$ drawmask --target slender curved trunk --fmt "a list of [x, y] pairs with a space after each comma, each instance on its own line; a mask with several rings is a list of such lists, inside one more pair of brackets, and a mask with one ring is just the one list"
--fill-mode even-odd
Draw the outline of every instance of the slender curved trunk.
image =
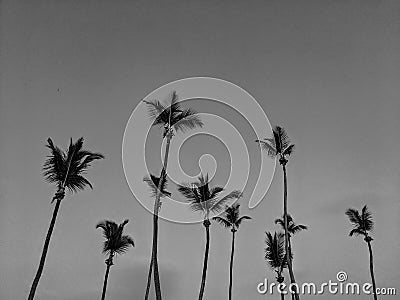
[[61, 201], [62, 199], [58, 198], [56, 202], [53, 212], [52, 218], [49, 226], [44, 245], [41, 256], [37, 272], [33, 281], [28, 298], [28, 300], [33, 300], [34, 298], [37, 287], [43, 271], [47, 254], [49, 245], [53, 230], [55, 225], [58, 212], [60, 207]]
[[153, 256], [151, 256], [150, 262], [148, 275], [147, 279], [147, 283], [146, 287], [145, 298], [143, 299], [147, 300], [149, 295], [150, 288], [152, 275], [153, 260]]
[[235, 239], [235, 235], [236, 229], [233, 228], [232, 231], [232, 241], [231, 250], [230, 267], [230, 273], [229, 290], [229, 300], [232, 300], [232, 292], [233, 274], [233, 267], [234, 253]]
[[285, 294], [284, 293], [280, 293], [281, 295], [281, 300], [284, 300], [285, 298]]
[[107, 287], [108, 278], [111, 265], [113, 264], [112, 261], [113, 257], [113, 253], [110, 253], [110, 255], [108, 259], [106, 261], [106, 266], [107, 264], [106, 271], [103, 286], [101, 300], [105, 300], [106, 291]]
[[[153, 219], [153, 232], [152, 255], [152, 259], [150, 263], [149, 269], [153, 268], [156, 299], [157, 300], [162, 300], [161, 287], [159, 275], [158, 264], [158, 220], [158, 215], [160, 207], [160, 199], [161, 195], [160, 190], [161, 190], [162, 178], [165, 176], [167, 167], [171, 139], [172, 137], [172, 133], [168, 133], [166, 137], [167, 137], [165, 154], [163, 167], [160, 175], [160, 179], [158, 187], [154, 206]], [[148, 280], [151, 280], [151, 276], [152, 275], [148, 276]], [[147, 299], [146, 294], [148, 298], [148, 294], [146, 291], [145, 299]], [[148, 287], [150, 284], [148, 281]]]
[[[288, 245], [289, 253], [292, 254], [291, 241], [290, 235], [288, 238], [289, 247]], [[291, 299], [294, 300], [295, 300], [295, 295], [293, 294], [291, 294]]]
[[371, 242], [369, 241], [367, 241], [369, 251], [370, 265], [370, 269], [371, 277], [373, 288], [374, 296], [374, 300], [377, 300], [376, 287], [374, 272], [373, 263], [373, 256]]
[[[199, 298], [197, 299], [202, 300], [203, 298], [206, 280], [207, 270], [208, 263], [209, 249], [210, 239], [209, 226], [210, 226], [208, 222], [207, 225], [204, 225], [206, 230], [206, 243], [204, 259], [203, 265], [202, 278], [199, 295]], [[206, 220], [206, 221], [210, 222], [207, 220]]]
[[[283, 168], [284, 182], [284, 220], [285, 242], [285, 247], [286, 257], [288, 265], [289, 273], [292, 285], [296, 283], [294, 275], [292, 266], [292, 262], [289, 250], [289, 243], [288, 230], [287, 209], [287, 184], [286, 163], [286, 159], [282, 158], [284, 159], [283, 163], [281, 163]], [[297, 289], [294, 285], [293, 290], [295, 299], [298, 300], [300, 299], [297, 290]]]

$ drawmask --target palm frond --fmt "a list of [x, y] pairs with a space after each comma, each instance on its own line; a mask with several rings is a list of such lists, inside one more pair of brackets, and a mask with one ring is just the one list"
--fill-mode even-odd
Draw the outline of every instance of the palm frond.
[[167, 107], [164, 106], [160, 101], [156, 100], [149, 101], [143, 100], [143, 102], [147, 105], [148, 113], [151, 119], [152, 120], [154, 121], [159, 118], [160, 115], [165, 111]]
[[65, 165], [66, 159], [65, 154], [59, 147], [55, 146], [51, 138], [48, 138], [46, 147], [50, 149], [51, 153], [47, 158], [44, 164], [43, 170], [45, 179], [50, 183], [61, 183], [64, 179], [65, 174], [66, 172], [65, 168], [66, 164]]
[[271, 142], [271, 141], [267, 139], [269, 141], [265, 141], [257, 140], [255, 141], [260, 144], [261, 148], [266, 151], [267, 155], [272, 158], [275, 158], [277, 154], [277, 150], [276, 150], [274, 142]]
[[175, 130], [185, 132], [186, 130], [190, 130], [198, 127], [202, 127], [204, 125], [200, 118], [196, 113], [196, 112], [189, 108], [184, 110], [176, 116], [174, 118], [171, 122]]
[[290, 156], [294, 151], [295, 146], [296, 145], [292, 144], [290, 145], [286, 148], [284, 149], [283, 154], [284, 156], [288, 155], [286, 156]]
[[[159, 184], [160, 182], [160, 178], [150, 174], [150, 176], [145, 176], [143, 179], [143, 181], [147, 183], [150, 188], [151, 192], [153, 197], [156, 197], [158, 189]], [[170, 197], [171, 195], [171, 193], [170, 192], [166, 190], [167, 185], [166, 174], [164, 173], [163, 179], [161, 183], [160, 191], [161, 193], [161, 197], [167, 196]]]
[[227, 228], [230, 228], [233, 224], [224, 218], [219, 216], [214, 217], [212, 219], [216, 221], [223, 226]]
[[225, 189], [219, 186], [215, 186], [217, 187], [212, 187], [210, 190], [210, 198], [213, 199], [217, 197], [217, 196]]
[[290, 145], [290, 141], [288, 136], [284, 128], [279, 126], [275, 126], [273, 130], [273, 134], [275, 141], [276, 148], [277, 152], [283, 154], [283, 151]]
[[301, 224], [296, 224], [292, 223], [292, 226], [290, 228], [290, 232], [293, 234], [295, 234], [301, 231], [306, 230], [309, 228], [305, 225]]
[[354, 235], [356, 236], [361, 235], [365, 235], [363, 236], [367, 235], [364, 233], [366, 232], [359, 228], [355, 228], [351, 230], [349, 234], [349, 236], [353, 236]]
[[374, 225], [373, 221], [372, 214], [368, 209], [367, 205], [365, 205], [362, 209], [361, 217], [362, 217], [364, 229], [367, 231], [371, 231], [373, 229]]
[[359, 213], [356, 209], [350, 208], [344, 213], [348, 216], [348, 217], [351, 223], [355, 226], [362, 226], [362, 219]]
[[249, 216], [245, 216], [247, 215], [241, 217], [236, 221], [235, 226], [238, 227], [240, 226], [243, 220], [248, 220], [253, 219]]
[[223, 208], [224, 204], [225, 206], [227, 202], [233, 199], [240, 199], [238, 198], [242, 197], [242, 192], [237, 190], [231, 192], [227, 195], [223, 197], [223, 198], [219, 200], [214, 198], [215, 199], [211, 199], [210, 207], [210, 211], [215, 212], [220, 212]]

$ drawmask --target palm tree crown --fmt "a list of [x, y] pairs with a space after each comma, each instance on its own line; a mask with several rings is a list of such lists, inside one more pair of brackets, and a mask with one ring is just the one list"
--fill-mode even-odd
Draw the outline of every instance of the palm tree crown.
[[94, 160], [105, 158], [101, 153], [94, 153], [82, 149], [84, 139], [81, 136], [74, 144], [71, 139], [68, 150], [65, 152], [58, 147], [54, 145], [52, 139], [48, 138], [46, 146], [51, 150], [51, 152], [46, 161], [43, 168], [45, 177], [48, 182], [57, 184], [59, 188], [67, 187], [70, 191], [75, 192], [79, 190], [83, 190], [86, 186], [92, 187], [91, 183], [83, 176]]
[[223, 208], [227, 201], [240, 198], [242, 194], [240, 191], [233, 191], [224, 197], [219, 200], [218, 196], [224, 189], [224, 188], [217, 186], [210, 188], [209, 183], [208, 174], [204, 177], [202, 173], [198, 178], [198, 181], [191, 184], [183, 184], [178, 186], [178, 190], [180, 191], [183, 196], [185, 196], [190, 206], [193, 211], [198, 211], [204, 214], [206, 220], [211, 212], [213, 213], [222, 211]]
[[293, 153], [295, 145], [291, 143], [289, 138], [284, 128], [276, 125], [273, 129], [273, 134], [272, 138], [266, 138], [263, 140], [256, 140], [267, 153], [267, 155], [273, 158], [279, 156], [281, 159], [291, 155]]
[[[296, 224], [290, 214], [288, 214], [287, 217], [288, 229], [289, 237], [292, 235], [297, 233], [303, 230], [307, 230], [309, 228], [305, 225], [301, 224]], [[284, 230], [284, 217], [283, 217], [275, 220], [275, 224], [279, 224]]]
[[281, 275], [283, 268], [287, 268], [287, 263], [285, 251], [285, 246], [284, 233], [280, 232], [275, 232], [273, 236], [270, 232], [266, 232], [266, 237], [265, 242], [266, 246], [265, 251], [265, 258], [271, 268], [277, 272], [277, 277], [278, 281], [283, 280]]
[[123, 228], [128, 222], [128, 220], [124, 220], [124, 222], [119, 225], [112, 221], [108, 220], [100, 221], [96, 226], [96, 228], [101, 228], [103, 231], [103, 235], [105, 239], [103, 246], [103, 253], [108, 254], [124, 254], [128, 250], [130, 246], [135, 247], [134, 242], [132, 238], [128, 235], [123, 235]]
[[142, 100], [147, 104], [148, 110], [150, 117], [153, 121], [153, 126], [157, 126], [164, 127], [164, 137], [172, 128], [176, 131], [180, 131], [184, 132], [185, 130], [192, 129], [203, 126], [203, 123], [197, 115], [195, 111], [189, 108], [183, 109], [178, 101], [178, 96], [175, 90], [172, 94], [171, 104], [164, 104], [157, 100], [150, 101]]
[[239, 227], [243, 220], [247, 219], [251, 219], [251, 217], [247, 216], [245, 216], [239, 217], [239, 210], [240, 204], [238, 203], [234, 203], [234, 204], [230, 206], [226, 206], [223, 216], [217, 216], [212, 219], [216, 221], [227, 228], [231, 228], [231, 230], [235, 230]]
[[368, 236], [368, 233], [372, 231], [374, 225], [372, 215], [367, 206], [365, 205], [361, 211], [361, 215], [358, 210], [351, 208], [346, 211], [346, 215], [347, 215], [351, 223], [353, 224], [354, 228], [350, 231], [349, 235], [351, 236], [356, 235], [362, 235], [367, 239], [373, 240], [372, 239], [372, 238]]

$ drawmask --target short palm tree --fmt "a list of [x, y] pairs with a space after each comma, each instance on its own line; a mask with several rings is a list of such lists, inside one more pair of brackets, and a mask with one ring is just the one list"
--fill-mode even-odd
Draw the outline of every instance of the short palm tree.
[[107, 285], [110, 268], [114, 263], [113, 262], [114, 257], [118, 254], [123, 255], [131, 246], [134, 247], [135, 246], [132, 238], [127, 235], [123, 235], [123, 227], [130, 221], [126, 219], [119, 225], [112, 221], [106, 220], [99, 222], [96, 226], [96, 228], [101, 228], [103, 231], [103, 235], [105, 239], [102, 252], [108, 255], [108, 257], [105, 262], [107, 267], [106, 266], [106, 270], [102, 292], [101, 300], [105, 299]]
[[285, 249], [289, 272], [290, 278], [294, 288], [294, 295], [296, 300], [300, 300], [295, 284], [296, 282], [293, 270], [292, 263], [290, 256], [289, 247], [289, 236], [288, 227], [287, 212], [288, 208], [287, 197], [287, 182], [286, 165], [288, 161], [288, 157], [293, 153], [295, 146], [290, 141], [288, 136], [286, 132], [283, 127], [278, 126], [273, 127], [273, 136], [270, 138], [266, 138], [263, 140], [256, 140], [260, 145], [267, 153], [268, 156], [272, 158], [278, 158], [283, 170], [284, 184], [283, 211], [284, 209], [284, 222], [285, 244]]
[[240, 198], [242, 194], [240, 191], [233, 191], [221, 199], [218, 198], [219, 194], [224, 190], [222, 187], [216, 186], [211, 188], [209, 184], [208, 175], [204, 176], [200, 175], [197, 182], [189, 184], [183, 184], [178, 186], [179, 191], [187, 200], [192, 210], [197, 211], [203, 214], [203, 223], [206, 233], [206, 242], [202, 276], [198, 300], [202, 300], [203, 298], [206, 280], [209, 253], [210, 237], [209, 226], [211, 225], [210, 218], [210, 213], [217, 213], [222, 211], [226, 203], [230, 200]]
[[[153, 123], [152, 126], [157, 126], [163, 128], [163, 138], [166, 138], [166, 148], [164, 158], [163, 167], [159, 178], [166, 178], [168, 159], [171, 140], [175, 132], [181, 132], [203, 126], [203, 124], [196, 112], [189, 108], [183, 109], [178, 99], [176, 92], [172, 92], [171, 104], [164, 104], [157, 100], [150, 101], [142, 100], [147, 104], [149, 115]], [[153, 217], [153, 236], [151, 260], [150, 262], [147, 286], [146, 285], [145, 299], [147, 300], [149, 293], [152, 269], [154, 270], [154, 277], [156, 300], [161, 300], [162, 298], [158, 267], [158, 213], [161, 206], [160, 197], [161, 199], [161, 193], [156, 193], [155, 198]], [[157, 190], [161, 191], [161, 185], [163, 181], [159, 181], [159, 185]]]
[[367, 243], [369, 251], [370, 267], [370, 272], [373, 288], [374, 295], [374, 299], [377, 300], [376, 286], [374, 273], [373, 256], [371, 242], [373, 239], [370, 235], [370, 233], [373, 229], [374, 225], [373, 221], [372, 214], [368, 209], [366, 205], [362, 208], [361, 213], [357, 210], [352, 208], [347, 209], [346, 214], [348, 217], [354, 228], [351, 230], [349, 235], [351, 236], [356, 235], [354, 236], [360, 235], [364, 237], [364, 241]]
[[229, 290], [229, 300], [233, 299], [232, 298], [233, 271], [233, 265], [235, 245], [235, 234], [243, 220], [250, 219], [252, 218], [248, 216], [240, 216], [239, 211], [240, 203], [235, 203], [230, 206], [226, 206], [225, 210], [222, 216], [217, 216], [212, 219], [216, 221], [225, 227], [230, 229], [232, 233], [231, 258], [230, 256], [230, 269]]
[[44, 164], [44, 175], [47, 181], [56, 185], [57, 190], [51, 202], [52, 204], [55, 200], [55, 205], [52, 217], [45, 240], [38, 268], [29, 293], [28, 300], [33, 300], [35, 295], [36, 290], [43, 271], [47, 254], [50, 241], [60, 206], [61, 202], [65, 196], [65, 188], [72, 192], [76, 192], [83, 189], [87, 186], [93, 188], [91, 184], [84, 176], [93, 161], [104, 158], [103, 154], [95, 153], [82, 149], [83, 145], [83, 138], [78, 139], [74, 144], [71, 139], [69, 147], [67, 151], [63, 151], [58, 147], [54, 145], [52, 139], [48, 138], [46, 147], [50, 149], [50, 154]]
[[[266, 246], [265, 251], [265, 258], [270, 268], [274, 270], [277, 274], [276, 279], [279, 284], [283, 283], [284, 277], [282, 274], [284, 268], [287, 268], [287, 264], [285, 252], [285, 246], [284, 234], [280, 232], [279, 233], [275, 232], [273, 236], [270, 232], [266, 232], [266, 237], [265, 242]], [[280, 293], [282, 300], [284, 299], [284, 293]]]

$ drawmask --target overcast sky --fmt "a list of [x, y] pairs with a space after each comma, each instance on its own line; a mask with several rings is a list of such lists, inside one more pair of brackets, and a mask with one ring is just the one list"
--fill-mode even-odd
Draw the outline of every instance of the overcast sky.
[[[94, 163], [88, 175], [95, 189], [68, 196], [63, 201], [52, 239], [45, 269], [37, 291], [37, 300], [87, 300], [100, 298], [105, 268], [101, 232], [95, 229], [96, 222], [106, 218], [119, 222], [125, 218], [132, 220], [124, 229], [135, 238], [136, 247], [117, 259], [109, 274], [108, 299], [141, 299], [144, 293], [151, 245], [152, 217], [134, 197], [125, 179], [121, 155], [123, 134], [130, 115], [141, 99], [159, 86], [178, 79], [193, 76], [211, 76], [231, 81], [251, 93], [266, 112], [272, 125], [279, 124], [286, 128], [297, 148], [288, 165], [290, 210], [296, 221], [308, 225], [310, 229], [293, 238], [295, 255], [294, 268], [297, 281], [321, 283], [336, 279], [337, 271], [346, 271], [351, 282], [369, 282], [368, 248], [362, 238], [347, 237], [351, 227], [344, 213], [348, 207], [360, 208], [366, 203], [373, 213], [375, 222], [373, 246], [377, 286], [400, 288], [399, 198], [400, 62], [400, 3], [396, 1], [172, 1], [166, 2], [136, 1], [2, 1], [0, 7], [0, 299], [19, 300], [27, 297], [37, 266], [53, 208], [50, 204], [55, 188], [44, 181], [41, 168], [48, 152], [45, 146], [46, 139], [51, 136], [55, 143], [65, 148], [70, 138], [86, 137], [86, 148], [104, 153], [107, 159]], [[237, 234], [234, 276], [234, 298], [255, 300], [269, 297], [257, 294], [256, 285], [266, 278], [274, 281], [275, 273], [268, 268], [264, 260], [264, 231], [278, 229], [272, 221], [282, 214], [282, 172], [277, 168], [270, 190], [259, 206], [251, 211], [244, 204], [242, 212], [254, 218], [242, 226]], [[187, 300], [197, 297], [200, 283], [204, 244], [204, 228], [200, 224], [184, 225], [160, 220], [159, 261], [164, 299]], [[205, 299], [214, 300], [227, 298], [230, 232], [216, 225], [211, 226], [211, 248]], [[321, 299], [365, 299], [365, 296], [343, 296], [324, 294]], [[204, 153], [213, 150], [203, 146]], [[388, 295], [385, 299], [398, 299]]]

